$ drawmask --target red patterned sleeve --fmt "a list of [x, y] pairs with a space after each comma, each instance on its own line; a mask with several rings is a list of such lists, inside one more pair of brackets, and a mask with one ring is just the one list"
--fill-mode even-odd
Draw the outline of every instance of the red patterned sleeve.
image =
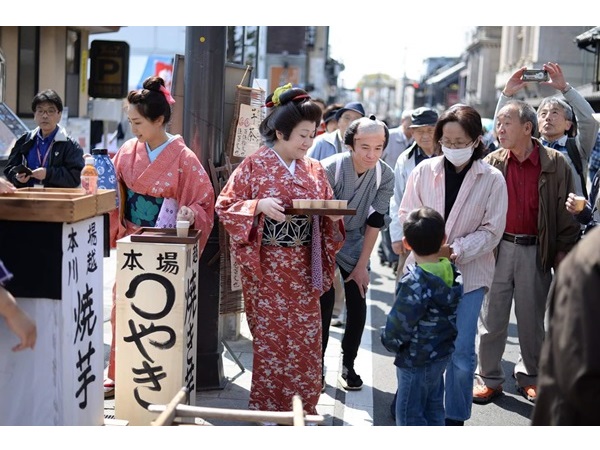
[[220, 221], [231, 238], [231, 251], [238, 264], [244, 269], [252, 271], [256, 276], [260, 277], [262, 273], [260, 266], [260, 239], [257, 238], [258, 219], [254, 214], [258, 201], [254, 196], [251, 184], [252, 176], [252, 161], [247, 157], [234, 171], [217, 198], [215, 209]]

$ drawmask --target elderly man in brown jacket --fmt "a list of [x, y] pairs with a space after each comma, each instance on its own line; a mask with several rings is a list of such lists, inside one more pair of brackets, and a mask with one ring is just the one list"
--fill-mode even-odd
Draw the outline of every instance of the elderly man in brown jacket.
[[533, 403], [537, 396], [537, 380], [539, 359], [544, 335], [544, 323], [546, 300], [553, 272], [579, 238], [580, 226], [566, 209], [565, 204], [569, 192], [574, 192], [572, 172], [566, 158], [558, 151], [543, 146], [540, 140], [533, 137], [537, 132], [537, 119], [535, 110], [524, 101], [510, 101], [498, 112], [496, 130], [501, 148], [486, 157], [486, 161], [503, 173], [507, 183], [509, 201], [505, 231], [499, 246], [494, 280], [482, 306], [478, 329], [478, 365], [473, 395], [473, 402], [484, 404], [501, 394], [505, 376], [501, 364], [507, 337], [511, 306], [514, 298], [520, 353], [514, 372], [517, 392]]

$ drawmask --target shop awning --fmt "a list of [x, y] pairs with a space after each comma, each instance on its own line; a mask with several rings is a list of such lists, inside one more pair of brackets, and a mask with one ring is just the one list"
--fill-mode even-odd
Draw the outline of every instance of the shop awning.
[[463, 61], [457, 64], [434, 76], [426, 80], [425, 83], [429, 85], [437, 84], [454, 75], [461, 70], [467, 66]]

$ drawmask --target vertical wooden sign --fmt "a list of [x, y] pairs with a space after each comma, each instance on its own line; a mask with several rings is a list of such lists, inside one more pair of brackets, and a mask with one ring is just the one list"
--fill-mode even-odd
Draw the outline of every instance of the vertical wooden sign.
[[[117, 288], [116, 341], [115, 418], [128, 420], [130, 425], [150, 425], [157, 415], [146, 410], [149, 404], [167, 404], [183, 386], [187, 386], [190, 392], [195, 392], [196, 355], [196, 318], [198, 291], [198, 244], [179, 244], [131, 242], [130, 236], [117, 241]], [[190, 399], [191, 404], [196, 403], [193, 394]]]

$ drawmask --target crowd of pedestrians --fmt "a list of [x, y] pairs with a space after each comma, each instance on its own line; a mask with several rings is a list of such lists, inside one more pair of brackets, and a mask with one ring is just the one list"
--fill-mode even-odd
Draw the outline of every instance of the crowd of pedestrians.
[[[593, 149], [599, 135], [592, 108], [566, 80], [558, 63], [543, 65], [557, 95], [543, 99], [537, 110], [517, 97], [526, 84], [521, 67], [508, 80], [499, 99], [494, 119], [494, 149], [489, 145], [479, 112], [469, 105], [457, 104], [442, 112], [426, 106], [402, 113], [400, 127], [390, 129], [359, 102], [326, 105], [290, 84], [278, 88], [266, 99], [267, 114], [259, 127], [263, 145], [239, 164], [216, 199], [205, 169], [181, 138], [166, 133], [174, 101], [159, 76], [146, 80], [142, 89], [129, 92], [127, 115], [134, 137], [124, 142], [114, 158], [122, 200], [111, 216], [111, 244], [145, 226], [155, 226], [167, 207], [202, 231], [201, 251], [213, 225], [213, 212], [231, 237], [231, 255], [240, 268], [245, 311], [253, 341], [253, 370], [249, 409], [289, 412], [294, 394], [301, 395], [306, 414], [316, 414], [316, 405], [325, 385], [323, 360], [334, 310], [345, 309], [340, 385], [348, 391], [360, 390], [364, 382], [354, 368], [366, 320], [371, 255], [380, 236], [379, 258], [398, 274], [395, 301], [381, 329], [381, 342], [394, 356], [398, 387], [391, 410], [397, 425], [463, 425], [471, 416], [472, 403], [488, 404], [501, 394], [508, 377], [501, 368], [511, 308], [515, 308], [520, 354], [512, 375], [519, 393], [535, 405], [536, 423], [598, 423], [584, 394], [589, 383], [574, 376], [568, 387], [561, 382], [581, 369], [593, 374], [599, 359], [577, 346], [592, 346], [594, 332], [574, 333], [579, 322], [593, 329], [593, 319], [581, 312], [590, 302], [586, 296], [598, 282], [598, 270], [586, 271], [580, 260], [590, 253], [577, 242], [597, 242], [593, 229], [598, 220], [598, 157]], [[63, 103], [50, 91], [37, 95], [32, 106], [41, 128], [17, 141], [4, 173], [18, 187], [38, 182], [51, 187], [63, 179], [75, 186], [82, 161], [42, 159], [44, 153], [71, 145], [58, 124]], [[2, 289], [3, 313], [21, 343], [19, 350], [35, 345], [35, 324], [19, 313], [15, 300]], [[333, 200], [345, 201], [354, 214], [285, 213], [297, 200]], [[114, 395], [114, 341], [104, 383], [106, 396]], [[571, 311], [565, 286], [571, 279], [578, 286]], [[151, 218], [138, 208], [141, 203], [154, 205]], [[561, 347], [565, 335], [575, 341], [570, 352]], [[30, 175], [20, 172], [22, 163], [34, 169]], [[572, 365], [557, 363], [557, 357], [573, 361]], [[561, 270], [566, 261], [573, 263], [568, 272]], [[15, 189], [3, 180], [2, 189]]]

